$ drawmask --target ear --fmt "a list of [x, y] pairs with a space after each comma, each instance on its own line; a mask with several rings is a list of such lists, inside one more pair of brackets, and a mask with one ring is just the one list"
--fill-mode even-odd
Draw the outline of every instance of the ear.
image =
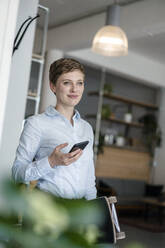
[[50, 88], [53, 93], [56, 93], [56, 86], [51, 82], [49, 82]]

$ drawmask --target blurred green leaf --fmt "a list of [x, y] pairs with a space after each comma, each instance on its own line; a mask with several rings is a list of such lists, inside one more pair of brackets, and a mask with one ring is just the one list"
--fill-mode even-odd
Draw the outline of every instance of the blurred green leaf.
[[[0, 244], [3, 244], [5, 248], [34, 248], [38, 247], [43, 248], [47, 247], [50, 248], [75, 248], [94, 248], [96, 244], [97, 238], [100, 235], [97, 226], [101, 221], [103, 219], [101, 214], [100, 207], [90, 201], [82, 200], [66, 200], [57, 198], [52, 195], [36, 190], [29, 192], [26, 187], [19, 186], [15, 184], [10, 180], [6, 180], [1, 186], [0, 192], [2, 201], [0, 203]], [[23, 226], [18, 225], [18, 216], [23, 215]]]
[[70, 222], [72, 226], [82, 224], [80, 225], [85, 225], [94, 223], [96, 224], [100, 223], [103, 219], [101, 212], [101, 208], [100, 206], [95, 204], [91, 201], [81, 200], [67, 200], [59, 199], [59, 203], [60, 203], [65, 206], [65, 207], [67, 210], [70, 217]]
[[133, 242], [129, 244], [125, 247], [128, 248], [145, 248], [145, 246], [140, 243], [136, 242]]

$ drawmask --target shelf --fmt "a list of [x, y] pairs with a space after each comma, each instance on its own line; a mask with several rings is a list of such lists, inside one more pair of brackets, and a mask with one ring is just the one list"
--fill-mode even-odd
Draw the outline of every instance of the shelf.
[[32, 61], [43, 64], [44, 63], [44, 59], [43, 56], [36, 54], [33, 53], [32, 56]]
[[136, 122], [128, 122], [114, 118], [109, 117], [111, 118], [107, 119], [102, 119], [105, 120], [106, 120], [114, 122], [121, 124], [127, 125], [139, 128], [143, 128], [144, 125], [140, 123]]
[[[102, 118], [102, 120], [109, 121], [121, 124], [130, 126], [138, 128], [143, 128], [143, 124], [135, 122], [132, 122], [128, 123], [130, 122], [125, 122], [125, 121], [110, 117], [111, 118], [105, 119]], [[90, 115], [86, 115], [87, 118], [96, 118], [96, 115], [88, 114]]]
[[37, 97], [37, 93], [33, 92], [28, 92], [28, 96], [35, 97]]
[[39, 112], [40, 101], [40, 97], [43, 81], [44, 64], [45, 60], [46, 43], [47, 37], [48, 25], [49, 13], [49, 9], [41, 5], [38, 5], [38, 9], [37, 11], [43, 22], [42, 23], [42, 33], [41, 31], [39, 46], [36, 44], [38, 44], [37, 39], [37, 30], [39, 23], [37, 20], [36, 24], [34, 38], [34, 42], [32, 54], [31, 59], [31, 68], [29, 80], [29, 85], [26, 99], [27, 101], [26, 102], [25, 117], [38, 114]]
[[29, 100], [39, 101], [39, 97], [32, 96], [28, 95], [27, 98]]
[[[114, 100], [123, 102], [129, 104], [138, 105], [136, 106], [142, 107], [149, 108], [153, 110], [158, 110], [158, 106], [154, 105], [155, 104], [150, 104], [142, 102], [139, 102], [131, 99], [125, 98], [117, 95], [105, 93], [102, 95], [106, 98]], [[100, 94], [97, 92], [89, 92], [91, 93], [87, 93], [91, 96], [97, 96]]]

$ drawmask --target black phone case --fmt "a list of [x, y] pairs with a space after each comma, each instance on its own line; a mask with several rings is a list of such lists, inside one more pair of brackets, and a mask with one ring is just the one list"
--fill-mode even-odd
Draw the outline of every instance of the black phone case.
[[89, 142], [90, 141], [83, 141], [85, 142], [81, 142], [74, 145], [69, 152], [72, 152], [78, 149], [82, 149], [82, 150], [86, 147]]

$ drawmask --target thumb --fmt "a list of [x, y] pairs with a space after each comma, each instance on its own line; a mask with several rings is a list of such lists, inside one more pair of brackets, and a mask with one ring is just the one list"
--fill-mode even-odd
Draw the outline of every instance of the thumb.
[[68, 143], [65, 143], [61, 144], [55, 147], [57, 148], [54, 148], [58, 151], [60, 151], [60, 150], [68, 145]]

